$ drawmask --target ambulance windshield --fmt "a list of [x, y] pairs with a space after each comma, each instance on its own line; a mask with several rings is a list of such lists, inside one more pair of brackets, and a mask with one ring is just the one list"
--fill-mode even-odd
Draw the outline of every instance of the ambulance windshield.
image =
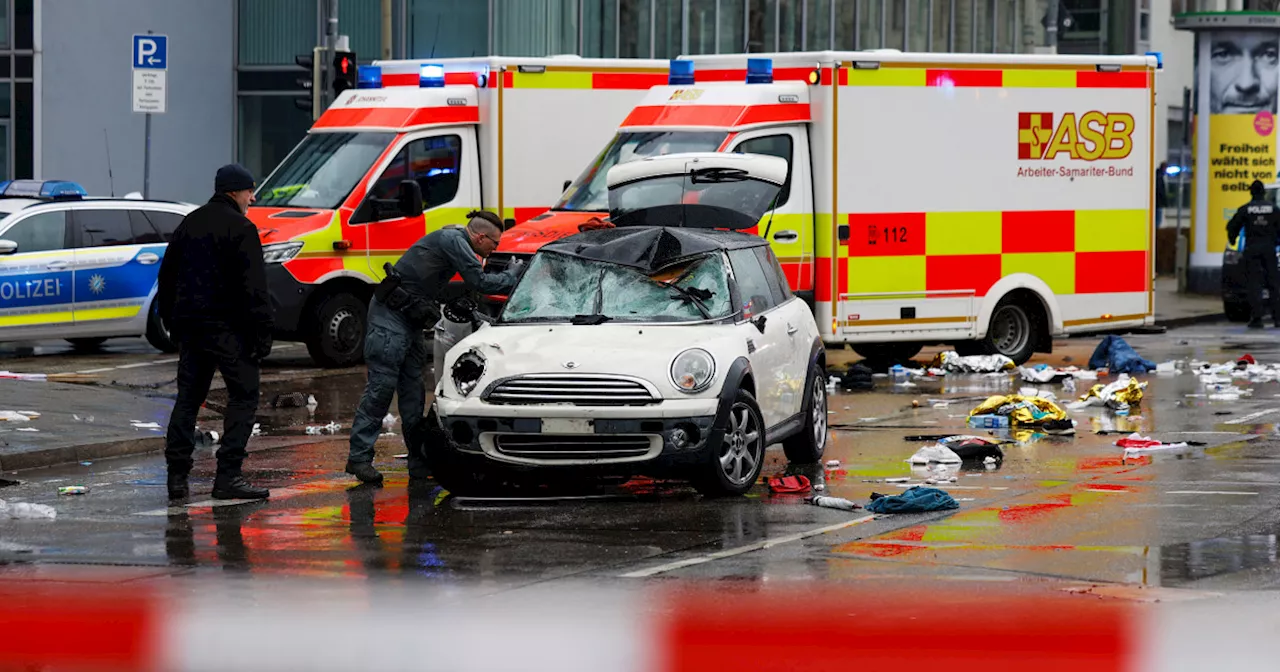
[[395, 137], [394, 133], [365, 132], [312, 133], [305, 138], [266, 181], [260, 185], [256, 193], [258, 206], [332, 209], [338, 207], [360, 180], [367, 175], [372, 165]]
[[595, 160], [566, 191], [553, 210], [596, 212], [608, 211], [609, 205], [606, 179], [609, 169], [618, 164], [653, 156], [690, 152], [712, 152], [718, 150], [727, 136], [727, 132], [711, 131], [648, 131], [619, 133], [605, 148]]

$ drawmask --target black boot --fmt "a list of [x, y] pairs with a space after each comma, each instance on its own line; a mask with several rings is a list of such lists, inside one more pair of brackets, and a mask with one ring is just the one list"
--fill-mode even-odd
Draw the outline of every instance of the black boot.
[[362, 462], [358, 463], [348, 462], [345, 468], [345, 472], [355, 476], [363, 483], [378, 484], [382, 483], [383, 479], [383, 475], [373, 467], [371, 463], [367, 462]]
[[248, 482], [242, 475], [226, 476], [219, 475], [215, 480], [212, 495], [213, 499], [267, 499], [269, 495], [269, 489], [255, 487]]
[[168, 496], [170, 500], [179, 500], [189, 498], [189, 491], [188, 478], [187, 474], [168, 473], [167, 480]]

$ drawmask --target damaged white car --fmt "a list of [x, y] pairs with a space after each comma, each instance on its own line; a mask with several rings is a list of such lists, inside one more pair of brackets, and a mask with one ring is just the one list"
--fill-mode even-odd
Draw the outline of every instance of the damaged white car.
[[544, 246], [531, 261], [500, 316], [451, 348], [436, 390], [435, 414], [449, 447], [434, 446], [427, 452], [436, 478], [450, 491], [466, 493], [497, 471], [535, 476], [570, 470], [689, 478], [704, 495], [744, 494], [759, 478], [766, 447], [780, 442], [790, 462], [819, 462], [827, 440], [826, 354], [809, 307], [790, 292], [786, 278], [765, 239], [737, 231], [753, 227], [772, 204], [787, 173], [784, 160], [754, 155], [701, 154], [660, 157], [617, 166], [609, 173], [614, 228], [585, 232]]

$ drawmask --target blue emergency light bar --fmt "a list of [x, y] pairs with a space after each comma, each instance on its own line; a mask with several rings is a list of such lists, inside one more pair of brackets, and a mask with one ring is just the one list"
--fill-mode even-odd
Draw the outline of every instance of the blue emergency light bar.
[[0, 182], [0, 197], [19, 198], [28, 198], [52, 200], [73, 200], [86, 197], [87, 193], [83, 187], [77, 183], [63, 180], [51, 180], [47, 181], [33, 180], [14, 180]]
[[357, 69], [357, 76], [356, 89], [378, 89], [382, 88], [382, 72], [380, 66], [370, 65], [359, 65]]
[[771, 59], [763, 58], [749, 58], [747, 62], [746, 83], [751, 84], [767, 84], [773, 82], [773, 65]]
[[694, 66], [694, 62], [686, 60], [678, 60], [672, 59], [669, 65], [669, 85], [677, 86], [690, 85], [695, 84]]
[[423, 88], [440, 88], [445, 86], [445, 79], [444, 66], [440, 64], [427, 64], [421, 66], [419, 84]]
[[1154, 51], [1145, 52], [1145, 56], [1155, 56], [1157, 63], [1157, 69], [1162, 71], [1163, 67], [1163, 57], [1162, 52]]

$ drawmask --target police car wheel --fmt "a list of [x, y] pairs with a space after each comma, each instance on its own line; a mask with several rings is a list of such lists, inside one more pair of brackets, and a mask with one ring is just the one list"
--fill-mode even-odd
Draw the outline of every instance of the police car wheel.
[[314, 330], [307, 344], [308, 352], [317, 363], [326, 367], [343, 367], [356, 365], [362, 361], [366, 327], [367, 304], [353, 294], [341, 293], [332, 296], [318, 304], [314, 317]]
[[92, 350], [101, 347], [108, 338], [99, 337], [97, 338], [70, 338], [66, 340], [79, 350]]

